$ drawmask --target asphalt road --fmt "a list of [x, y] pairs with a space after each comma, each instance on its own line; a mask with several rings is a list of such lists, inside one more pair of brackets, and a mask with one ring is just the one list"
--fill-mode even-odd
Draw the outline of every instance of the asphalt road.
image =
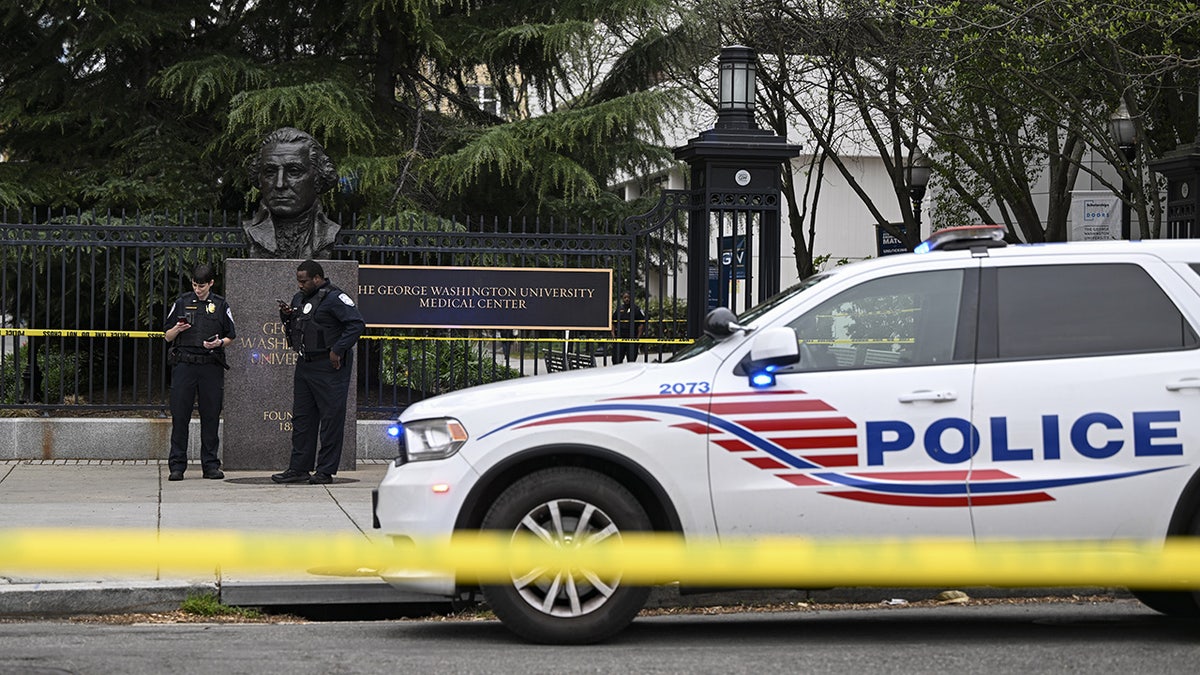
[[632, 627], [607, 644], [582, 647], [546, 647], [519, 642], [495, 621], [395, 621], [277, 624], [145, 624], [123, 625], [64, 622], [0, 623], [0, 674], [79, 673], [372, 673], [395, 672], [500, 673], [719, 673], [739, 672], [920, 673], [1078, 672], [1083, 673], [1195, 673], [1200, 660], [1200, 622], [1177, 621], [1152, 613], [1133, 600], [1077, 604], [1061, 602], [976, 606], [909, 607], [711, 615], [677, 615], [639, 618]]

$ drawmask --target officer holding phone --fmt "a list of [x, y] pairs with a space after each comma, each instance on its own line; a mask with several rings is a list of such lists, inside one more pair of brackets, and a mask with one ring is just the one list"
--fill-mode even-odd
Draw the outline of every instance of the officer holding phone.
[[353, 348], [366, 326], [353, 298], [326, 279], [321, 265], [310, 258], [299, 264], [296, 274], [298, 290], [290, 302], [278, 300], [280, 321], [285, 326], [288, 343], [298, 355], [294, 379], [292, 422], [292, 451], [287, 470], [270, 476], [275, 483], [330, 484], [338, 469], [342, 452], [349, 386], [353, 370]]
[[187, 464], [187, 451], [190, 421], [194, 404], [198, 401], [200, 420], [202, 477], [208, 479], [224, 479], [219, 456], [219, 420], [223, 405], [223, 383], [226, 366], [224, 350], [236, 337], [232, 310], [224, 298], [211, 292], [215, 281], [215, 273], [211, 265], [202, 262], [193, 268], [191, 276], [192, 291], [179, 296], [172, 305], [168, 314], [164, 338], [169, 344], [168, 363], [172, 365], [170, 400], [172, 419], [171, 445], [168, 460], [170, 482], [183, 480]]

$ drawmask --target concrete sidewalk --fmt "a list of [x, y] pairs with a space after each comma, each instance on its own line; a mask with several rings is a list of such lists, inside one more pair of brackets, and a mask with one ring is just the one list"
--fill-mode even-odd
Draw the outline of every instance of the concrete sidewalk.
[[[143, 531], [216, 530], [266, 534], [303, 532], [361, 536], [370, 541], [383, 541], [383, 535], [372, 527], [371, 491], [380, 483], [390, 461], [358, 458], [356, 471], [339, 472], [333, 485], [275, 485], [265, 471], [226, 471], [225, 480], [202, 480], [199, 464], [190, 465], [183, 482], [169, 482], [165, 460], [0, 460], [0, 528], [131, 528]], [[257, 607], [372, 603], [445, 604], [445, 598], [398, 591], [374, 577], [352, 570], [297, 570], [264, 577], [222, 567], [209, 575], [186, 578], [162, 576], [153, 563], [115, 576], [17, 573], [4, 569], [4, 555], [0, 550], [0, 616], [39, 616], [172, 611], [191, 593], [217, 593], [224, 604]], [[649, 606], [702, 606], [756, 603], [917, 601], [933, 598], [941, 589], [841, 588], [812, 591], [747, 591], [681, 596], [675, 587], [656, 589]], [[1122, 590], [1099, 588], [962, 589], [973, 597], [1012, 597], [1126, 595]]]
[[[372, 526], [371, 493], [386, 471], [387, 461], [358, 459], [356, 471], [340, 472], [332, 485], [275, 485], [265, 471], [226, 471], [225, 480], [204, 480], [198, 463], [190, 465], [184, 481], [169, 482], [165, 460], [0, 460], [0, 528], [28, 528], [135, 529], [146, 531], [201, 529], [259, 533], [332, 533], [358, 535], [375, 542], [384, 538]], [[321, 570], [319, 574], [303, 570], [267, 576], [243, 574], [225, 568], [203, 577], [163, 577], [153, 563], [114, 576], [93, 574], [82, 577], [54, 573], [36, 574], [6, 570], [0, 551], [0, 615], [34, 614], [41, 615], [175, 610], [189, 593], [217, 592], [225, 604], [258, 606], [345, 603], [445, 602], [439, 598], [399, 592], [378, 579], [336, 570]]]

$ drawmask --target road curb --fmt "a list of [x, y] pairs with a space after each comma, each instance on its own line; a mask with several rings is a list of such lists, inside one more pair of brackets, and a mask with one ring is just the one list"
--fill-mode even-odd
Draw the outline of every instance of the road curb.
[[115, 582], [97, 581], [93, 582], [48, 582], [0, 585], [0, 616], [60, 616], [86, 614], [117, 614], [176, 611], [189, 595], [218, 592], [216, 584], [178, 581], [127, 581]]
[[450, 599], [445, 597], [398, 590], [378, 578], [362, 578], [350, 580], [240, 581], [224, 581], [221, 586], [220, 595], [221, 602], [228, 605], [250, 607], [354, 604], [385, 604], [408, 605], [450, 604]]

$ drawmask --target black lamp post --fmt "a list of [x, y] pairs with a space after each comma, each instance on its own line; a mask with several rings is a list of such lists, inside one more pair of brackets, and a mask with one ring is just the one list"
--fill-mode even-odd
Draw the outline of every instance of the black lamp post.
[[[781, 168], [801, 151], [771, 131], [758, 128], [755, 119], [757, 58], [753, 49], [740, 45], [722, 47], [719, 58], [717, 83], [718, 115], [714, 128], [706, 130], [675, 151], [675, 156], [690, 165], [687, 259], [688, 335], [695, 338], [702, 334], [704, 316], [708, 308], [710, 241], [732, 242], [731, 250], [737, 256], [740, 246], [745, 262], [737, 276], [746, 280], [746, 306], [751, 305], [751, 291], [756, 287], [759, 301], [778, 293], [781, 279]], [[729, 281], [718, 266], [716, 284], [718, 288]]]
[[756, 56], [753, 50], [744, 46], [736, 45], [722, 48], [719, 61], [718, 104], [718, 119], [714, 128], [723, 130], [744, 129], [757, 129], [754, 119], [756, 88]]
[[[1112, 113], [1108, 120], [1110, 136], [1119, 147], [1128, 165], [1131, 165], [1137, 154], [1137, 130], [1136, 125], [1127, 108], [1126, 103], [1122, 101], [1116, 111]], [[1122, 174], [1122, 185], [1121, 238], [1127, 240], [1131, 238], [1131, 189], [1125, 177], [1129, 173], [1125, 170]]]
[[920, 240], [921, 230], [921, 204], [926, 193], [927, 186], [931, 176], [931, 163], [927, 156], [917, 147], [913, 153], [905, 168], [909, 194], [912, 204], [916, 228], [916, 239]]

